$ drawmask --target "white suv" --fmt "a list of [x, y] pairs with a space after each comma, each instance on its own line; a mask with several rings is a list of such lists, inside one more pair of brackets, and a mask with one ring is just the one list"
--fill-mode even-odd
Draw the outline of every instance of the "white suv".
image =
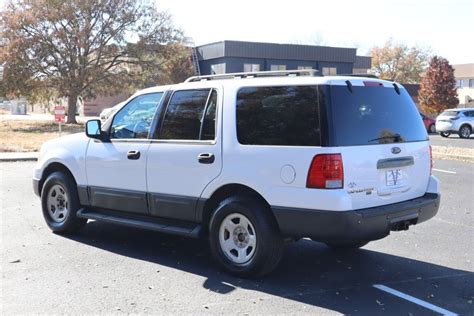
[[448, 137], [452, 133], [456, 133], [462, 138], [469, 138], [472, 132], [474, 124], [474, 108], [460, 108], [456, 109], [452, 109], [446, 110], [437, 117], [436, 122], [436, 131], [439, 132], [442, 137]]
[[343, 76], [316, 76], [310, 71], [287, 71], [193, 77], [180, 84], [145, 89], [135, 94], [101, 127], [99, 119], [87, 122], [86, 133], [67, 136], [43, 144], [34, 176], [34, 191], [41, 197], [44, 219], [54, 232], [70, 232], [78, 229], [91, 219], [191, 237], [207, 236], [214, 255], [227, 271], [240, 276], [258, 276], [270, 272], [280, 260], [285, 241], [308, 237], [338, 249], [358, 248], [370, 241], [386, 237], [392, 231], [403, 230], [432, 218], [438, 211], [440, 197], [438, 180], [431, 174], [431, 158], [428, 137], [418, 111], [404, 88], [399, 84], [367, 77]]

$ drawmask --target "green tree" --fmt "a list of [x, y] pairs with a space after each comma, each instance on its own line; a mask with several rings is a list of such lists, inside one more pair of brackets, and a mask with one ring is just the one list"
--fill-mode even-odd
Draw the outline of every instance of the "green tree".
[[169, 44], [179, 44], [183, 38], [182, 32], [173, 25], [170, 17], [167, 13], [158, 11], [147, 0], [106, 0], [100, 1], [78, 0], [19, 0], [9, 2], [0, 13], [0, 34], [2, 50], [0, 57], [0, 64], [4, 64], [6, 69], [2, 85], [7, 94], [32, 94], [38, 83], [41, 88], [46, 84], [57, 91], [58, 96], [68, 98], [67, 123], [75, 123], [76, 104], [79, 96], [93, 96], [99, 94], [113, 93], [138, 83], [142, 67], [159, 67], [158, 61], [163, 64], [171, 54], [168, 48]]
[[428, 113], [434, 113], [438, 114], [448, 108], [454, 107], [458, 105], [459, 101], [457, 97], [455, 77], [454, 76], [454, 69], [445, 58], [434, 56], [430, 61], [429, 66], [421, 82], [418, 97], [422, 110]]
[[408, 47], [407, 45], [394, 43], [392, 40], [388, 40], [382, 47], [374, 47], [371, 49], [372, 65], [371, 71], [383, 79], [405, 83], [419, 83], [422, 75], [427, 66], [429, 58], [429, 50], [416, 47]]

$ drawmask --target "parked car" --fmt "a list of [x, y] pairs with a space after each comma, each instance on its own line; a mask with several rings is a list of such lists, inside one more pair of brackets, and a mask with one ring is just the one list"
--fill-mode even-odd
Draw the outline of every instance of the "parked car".
[[469, 138], [472, 132], [474, 124], [474, 108], [460, 108], [456, 109], [450, 109], [445, 111], [437, 117], [436, 122], [436, 131], [439, 132], [442, 137], [449, 137], [451, 133], [456, 133], [462, 138]]
[[41, 197], [43, 215], [50, 229], [58, 233], [74, 232], [84, 226], [88, 220], [102, 221], [184, 236], [208, 238], [213, 255], [226, 271], [239, 276], [260, 276], [272, 271], [280, 260], [285, 242], [307, 237], [336, 249], [354, 249], [432, 218], [438, 211], [440, 200], [438, 179], [431, 174], [431, 152], [427, 134], [415, 105], [403, 86], [397, 83], [372, 78], [347, 76], [308, 76], [314, 71], [286, 71], [192, 77], [182, 84], [150, 88], [138, 92], [102, 126], [100, 120], [88, 120], [85, 134], [72, 135], [49, 141], [42, 146], [33, 181], [34, 192]]
[[425, 127], [428, 133], [436, 133], [436, 129], [435, 124], [436, 124], [436, 120], [429, 117], [422, 113], [420, 113], [420, 117], [421, 116]]
[[116, 105], [110, 108], [103, 109], [100, 114], [99, 116], [101, 121], [101, 123], [105, 123], [105, 121], [123, 105], [125, 104], [125, 102], [121, 102]]

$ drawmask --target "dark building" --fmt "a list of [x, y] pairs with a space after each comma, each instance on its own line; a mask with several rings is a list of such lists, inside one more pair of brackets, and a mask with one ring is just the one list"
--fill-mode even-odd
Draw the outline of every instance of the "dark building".
[[356, 56], [356, 48], [346, 48], [304, 45], [267, 43], [233, 41], [223, 41], [197, 46], [194, 51], [193, 57], [199, 61], [198, 64], [195, 63], [196, 72], [201, 75], [242, 72], [278, 70], [316, 69], [327, 75], [340, 74], [367, 73], [367, 70], [371, 68], [371, 58], [363, 56]]

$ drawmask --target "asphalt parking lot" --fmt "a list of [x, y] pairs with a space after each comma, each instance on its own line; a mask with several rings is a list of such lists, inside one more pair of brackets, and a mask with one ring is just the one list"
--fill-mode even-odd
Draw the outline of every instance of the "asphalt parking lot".
[[442, 137], [438, 134], [430, 134], [429, 137], [431, 144], [437, 146], [457, 147], [466, 148], [474, 148], [474, 135], [473, 135], [468, 139], [464, 139], [460, 138], [457, 134], [453, 134], [446, 138]]
[[438, 215], [431, 221], [412, 227], [409, 231], [395, 233], [383, 240], [372, 242], [359, 251], [347, 254], [333, 252], [323, 245], [309, 240], [302, 240], [287, 246], [283, 260], [275, 272], [264, 279], [252, 280], [237, 279], [221, 272], [213, 261], [206, 241], [181, 238], [91, 221], [80, 233], [64, 236], [51, 233], [42, 219], [39, 200], [33, 193], [31, 187], [32, 162], [0, 162], [1, 258], [2, 276], [0, 314], [54, 313], [82, 314], [87, 313], [234, 314], [309, 314], [398, 315], [429, 315], [438, 313], [468, 315], [474, 314], [474, 213], [472, 200], [473, 194], [474, 164], [456, 161], [436, 160], [433, 173], [441, 179], [442, 203]]

